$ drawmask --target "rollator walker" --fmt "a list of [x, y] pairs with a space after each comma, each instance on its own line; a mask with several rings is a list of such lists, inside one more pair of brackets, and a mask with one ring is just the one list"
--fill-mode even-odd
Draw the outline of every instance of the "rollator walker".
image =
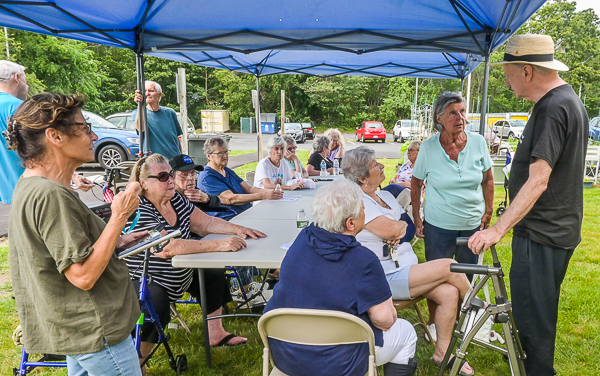
[[[452, 272], [478, 275], [482, 278], [467, 295], [464, 300], [458, 320], [453, 331], [453, 335], [447, 351], [441, 364], [438, 376], [443, 375], [458, 340], [462, 341], [455, 353], [456, 359], [450, 371], [450, 376], [458, 375], [460, 370], [466, 361], [469, 346], [473, 343], [480, 346], [500, 353], [507, 359], [513, 376], [527, 376], [523, 362], [526, 358], [517, 331], [512, 312], [512, 308], [504, 281], [504, 275], [494, 244], [489, 248], [493, 259], [493, 266], [466, 264], [453, 264], [449, 267]], [[506, 349], [474, 338], [478, 331], [491, 316], [495, 323], [501, 324], [506, 343]], [[477, 294], [484, 288], [491, 277], [495, 295], [495, 304], [489, 304], [486, 308], [483, 300], [477, 298]], [[467, 245], [469, 238], [457, 238], [457, 245]], [[485, 307], [485, 311], [478, 316], [477, 312]]]

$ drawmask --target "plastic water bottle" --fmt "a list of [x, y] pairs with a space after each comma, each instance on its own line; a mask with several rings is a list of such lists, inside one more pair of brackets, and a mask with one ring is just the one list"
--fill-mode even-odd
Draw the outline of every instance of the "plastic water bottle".
[[321, 172], [320, 171], [320, 176], [327, 176], [326, 165], [326, 163], [324, 159], [323, 159], [320, 164]]
[[302, 231], [302, 229], [303, 229], [309, 225], [309, 220], [304, 210], [305, 209], [300, 209], [297, 216], [296, 221], [297, 219], [297, 227], [298, 233]]
[[275, 192], [280, 193], [282, 192], [282, 189], [280, 184], [277, 184], [274, 190]]
[[339, 170], [339, 161], [338, 159], [334, 159], [333, 166], [333, 175], [338, 175], [340, 173]]

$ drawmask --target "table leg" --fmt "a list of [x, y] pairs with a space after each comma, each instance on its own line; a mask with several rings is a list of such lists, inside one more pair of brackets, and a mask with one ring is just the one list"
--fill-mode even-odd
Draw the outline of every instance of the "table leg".
[[200, 300], [202, 315], [203, 329], [205, 346], [206, 362], [208, 368], [211, 368], [211, 350], [209, 338], [209, 332], [207, 316], [207, 307], [205, 286], [204, 275], [204, 271], [202, 268], [198, 268], [199, 286], [200, 296]]

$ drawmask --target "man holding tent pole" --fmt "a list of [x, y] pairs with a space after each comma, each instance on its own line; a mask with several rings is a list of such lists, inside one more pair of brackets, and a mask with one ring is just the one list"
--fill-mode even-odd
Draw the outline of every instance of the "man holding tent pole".
[[559, 77], [558, 71], [567, 71], [568, 67], [554, 59], [554, 45], [551, 36], [527, 34], [512, 37], [507, 44], [504, 60], [493, 65], [503, 65], [506, 78], [506, 86], [512, 89], [516, 97], [534, 101], [535, 106], [521, 138], [512, 165], [509, 182], [510, 206], [493, 227], [476, 233], [469, 240], [469, 248], [477, 255], [499, 241], [514, 226], [512, 245], [512, 263], [510, 273], [511, 294], [515, 323], [527, 357], [524, 363], [528, 375], [544, 376], [557, 374], [553, 367], [560, 288], [574, 250], [581, 241], [581, 227], [583, 215], [583, 178], [589, 125], [586, 110], [571, 86]]
[[[178, 137], [183, 134], [176, 112], [171, 108], [160, 106], [160, 101], [162, 97], [162, 88], [158, 83], [151, 81], [145, 81], [145, 92], [147, 108], [147, 128], [144, 137], [148, 137], [148, 147], [150, 152], [160, 154], [170, 159], [182, 153], [181, 148], [181, 143]], [[132, 117], [135, 121], [136, 129], [139, 131], [138, 109], [132, 112]], [[137, 103], [141, 102], [142, 97], [138, 89], [136, 90], [134, 100]]]

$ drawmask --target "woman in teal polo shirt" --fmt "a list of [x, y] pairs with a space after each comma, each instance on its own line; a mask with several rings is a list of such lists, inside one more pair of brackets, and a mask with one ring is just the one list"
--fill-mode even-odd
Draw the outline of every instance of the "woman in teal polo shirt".
[[[489, 226], [493, 209], [494, 186], [492, 172], [492, 163], [485, 140], [481, 135], [465, 131], [466, 119], [464, 100], [459, 94], [446, 92], [439, 97], [433, 107], [437, 134], [422, 143], [413, 171], [411, 183], [411, 192], [416, 235], [424, 239], [426, 261], [442, 258], [455, 258], [458, 263], [477, 263], [477, 255], [473, 254], [467, 246], [456, 246], [456, 237], [469, 237], [474, 233]], [[419, 217], [420, 203], [420, 194], [424, 179], [428, 181], [425, 190], [424, 221]]]

